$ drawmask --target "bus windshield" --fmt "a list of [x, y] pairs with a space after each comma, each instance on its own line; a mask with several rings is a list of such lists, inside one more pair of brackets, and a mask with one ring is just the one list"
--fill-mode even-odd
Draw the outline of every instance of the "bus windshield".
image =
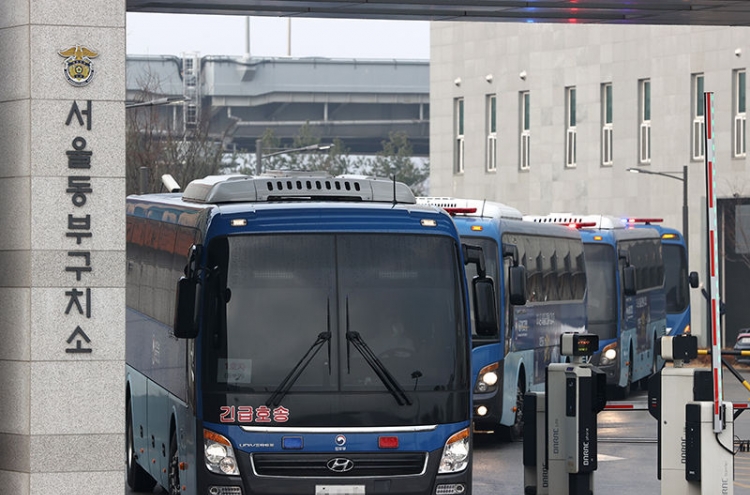
[[589, 330], [599, 335], [600, 339], [611, 339], [616, 337], [617, 305], [617, 292], [615, 273], [616, 266], [613, 247], [608, 245], [585, 243], [584, 247], [586, 262], [586, 271], [588, 288], [587, 293], [587, 314]]
[[665, 265], [665, 288], [667, 309], [667, 313], [679, 313], [685, 311], [688, 307], [690, 301], [689, 292], [688, 272], [685, 247], [677, 244], [667, 244], [662, 244], [664, 267]]
[[215, 238], [209, 246], [209, 266], [215, 266], [214, 287], [207, 310], [210, 324], [204, 337], [204, 391], [256, 395], [252, 404], [278, 402], [291, 412], [287, 423], [309, 426], [327, 425], [334, 410], [344, 413], [334, 423], [347, 426], [401, 424], [406, 416], [415, 422], [444, 422], [463, 413], [456, 399], [449, 408], [429, 407], [436, 391], [446, 394], [442, 400], [451, 404], [451, 392], [467, 389], [469, 377], [459, 364], [469, 360], [457, 249], [451, 238], [420, 235], [363, 234], [266, 234]]

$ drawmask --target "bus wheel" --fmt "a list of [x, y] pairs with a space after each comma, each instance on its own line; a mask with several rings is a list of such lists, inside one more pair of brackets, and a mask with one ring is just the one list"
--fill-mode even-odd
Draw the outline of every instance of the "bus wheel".
[[516, 392], [516, 399], [514, 421], [513, 425], [505, 427], [501, 427], [501, 436], [505, 441], [516, 442], [523, 439], [524, 423], [524, 418], [523, 413], [525, 392], [525, 380], [524, 382], [523, 374], [519, 379]]
[[176, 432], [172, 431], [170, 438], [170, 450], [168, 476], [168, 495], [177, 495], [181, 494], [182, 489], [181, 489], [179, 469], [179, 458], [177, 444]]
[[632, 351], [629, 361], [627, 379], [626, 385], [620, 388], [620, 395], [622, 400], [627, 399], [631, 393], [632, 386], [633, 372], [633, 368]]
[[652, 348], [654, 353], [651, 372], [650, 375], [643, 378], [639, 381], [639, 386], [641, 390], [648, 391], [648, 385], [650, 378], [658, 373], [663, 365], [660, 367], [659, 362], [659, 356], [655, 353], [658, 345], [658, 341], [654, 339], [654, 344]]
[[150, 492], [157, 482], [149, 475], [147, 471], [138, 464], [134, 446], [132, 415], [129, 400], [126, 409], [126, 454], [127, 482], [131, 489], [136, 492]]

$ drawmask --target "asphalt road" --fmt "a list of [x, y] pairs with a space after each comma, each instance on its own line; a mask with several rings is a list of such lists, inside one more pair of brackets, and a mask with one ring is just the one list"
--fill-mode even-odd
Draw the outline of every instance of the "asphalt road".
[[[661, 483], [657, 478], [657, 421], [644, 410], [624, 411], [602, 411], [598, 417], [598, 468], [594, 476], [594, 493], [657, 495], [661, 493]], [[522, 442], [510, 443], [500, 442], [491, 434], [476, 434], [474, 443], [473, 495], [523, 495], [524, 480], [522, 459], [523, 449]], [[746, 439], [750, 445], [750, 411], [745, 411], [736, 418], [734, 426], [736, 454], [734, 468], [735, 474], [734, 495], [750, 495], [750, 452], [738, 450], [739, 442]], [[750, 404], [750, 393], [735, 377], [725, 370], [724, 375], [724, 394], [725, 400], [741, 404]], [[636, 392], [629, 398], [628, 403], [645, 406], [646, 392]], [[750, 378], [750, 368], [739, 369]], [[133, 493], [126, 487], [125, 493], [129, 495]], [[153, 493], [161, 493], [157, 487]]]

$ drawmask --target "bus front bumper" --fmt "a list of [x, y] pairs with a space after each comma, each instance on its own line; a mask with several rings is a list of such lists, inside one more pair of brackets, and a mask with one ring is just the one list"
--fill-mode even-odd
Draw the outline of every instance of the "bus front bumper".
[[[207, 473], [199, 490], [200, 495], [320, 495], [355, 494], [444, 495], [463, 495], [471, 493], [471, 464], [460, 473], [436, 475], [442, 453], [442, 449], [427, 453], [422, 453], [424, 460], [419, 472], [411, 474], [397, 474], [404, 471], [404, 466], [395, 465], [391, 468], [378, 461], [377, 453], [316, 453], [303, 455], [276, 453], [268, 455], [261, 453], [252, 454], [240, 453], [238, 460], [241, 476], [231, 478]], [[346, 460], [352, 461], [356, 465], [368, 466], [364, 475], [349, 475], [355, 471], [334, 472], [327, 466], [347, 466]], [[373, 470], [394, 470], [393, 476], [383, 472], [373, 475]]]

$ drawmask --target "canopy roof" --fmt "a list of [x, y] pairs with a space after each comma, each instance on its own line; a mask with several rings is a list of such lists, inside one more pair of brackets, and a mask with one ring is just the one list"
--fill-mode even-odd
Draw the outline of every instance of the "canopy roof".
[[299, 17], [415, 20], [460, 20], [516, 22], [554, 22], [577, 23], [701, 25], [750, 26], [750, 1], [744, 0], [498, 0], [362, 0], [355, 1], [306, 0], [127, 0], [127, 11], [132, 12]]

